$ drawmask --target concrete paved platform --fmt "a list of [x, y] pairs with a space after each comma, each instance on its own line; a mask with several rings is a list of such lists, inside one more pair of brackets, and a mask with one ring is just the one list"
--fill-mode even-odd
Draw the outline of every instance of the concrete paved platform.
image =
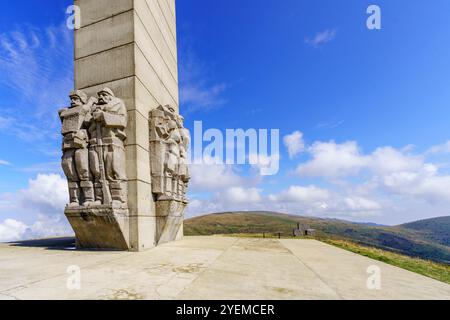
[[[312, 240], [285, 240], [212, 237], [186, 237], [183, 241], [167, 244], [152, 250], [141, 253], [79, 251], [73, 250], [73, 239], [53, 239], [0, 245], [0, 299], [225, 299], [450, 299], [450, 285], [440, 282]], [[367, 288], [368, 270], [372, 266], [379, 266], [381, 273], [381, 290], [372, 290]], [[67, 283], [73, 284], [71, 276], [66, 272], [70, 268], [79, 268], [81, 275], [81, 289], [68, 289]]]

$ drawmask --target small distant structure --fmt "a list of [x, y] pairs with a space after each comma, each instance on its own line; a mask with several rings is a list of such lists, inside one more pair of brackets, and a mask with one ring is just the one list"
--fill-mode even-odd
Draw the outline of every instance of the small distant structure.
[[316, 234], [316, 230], [311, 228], [303, 227], [299, 224], [301, 223], [297, 223], [297, 228], [293, 229], [293, 237], [313, 236], [317, 235]]
[[297, 228], [293, 229], [293, 237], [299, 237], [304, 236], [304, 230], [305, 229], [301, 228], [300, 223], [297, 223]]

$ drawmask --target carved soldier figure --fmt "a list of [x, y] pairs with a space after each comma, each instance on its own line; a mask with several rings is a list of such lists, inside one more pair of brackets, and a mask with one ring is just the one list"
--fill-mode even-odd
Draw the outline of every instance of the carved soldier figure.
[[159, 107], [151, 111], [149, 117], [149, 125], [150, 133], [149, 131], [150, 143], [150, 159], [152, 182], [152, 192], [155, 196], [157, 201], [161, 199], [161, 198], [166, 196], [166, 187], [165, 189], [166, 180], [164, 172], [165, 170], [165, 154], [166, 146], [164, 142], [169, 136], [167, 125], [167, 117], [162, 107]]
[[179, 176], [180, 152], [181, 136], [178, 127], [177, 122], [173, 119], [168, 120], [168, 138], [165, 142], [167, 146], [166, 148], [165, 161], [166, 192], [168, 196], [176, 200], [181, 200], [179, 196], [179, 191], [178, 186]]
[[181, 200], [186, 202], [187, 200], [186, 195], [187, 191], [187, 187], [190, 179], [190, 175], [188, 163], [187, 159], [188, 155], [188, 150], [190, 143], [190, 134], [188, 130], [184, 126], [184, 118], [181, 116], [177, 116], [177, 123], [179, 132], [181, 137], [180, 148], [179, 173], [178, 171], [179, 182], [178, 180], [179, 186], [179, 195], [181, 196]]
[[127, 126], [127, 112], [126, 107], [123, 101], [115, 96], [111, 89], [106, 88], [98, 93], [98, 103], [92, 107], [92, 117], [89, 128], [90, 140], [89, 156], [90, 168], [94, 177], [95, 195], [95, 204], [116, 205], [123, 205], [127, 203], [127, 190], [126, 161], [124, 145], [126, 138], [125, 130]]
[[[75, 91], [70, 94], [71, 106], [68, 108], [60, 110], [59, 114], [62, 124], [62, 129], [63, 141], [62, 148], [63, 152], [62, 163], [63, 170], [68, 180], [70, 201], [69, 207], [91, 204], [94, 200], [93, 184], [90, 179], [88, 152], [88, 133], [86, 129], [91, 117], [90, 113], [91, 107], [94, 101], [90, 99], [88, 103], [86, 94], [81, 91]], [[80, 187], [83, 192], [80, 192]]]

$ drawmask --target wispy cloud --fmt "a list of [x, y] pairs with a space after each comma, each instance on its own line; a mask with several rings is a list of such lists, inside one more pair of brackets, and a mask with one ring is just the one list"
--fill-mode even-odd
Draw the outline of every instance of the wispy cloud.
[[435, 154], [449, 154], [450, 152], [450, 141], [447, 141], [447, 142], [441, 145], [434, 146], [427, 150], [426, 154], [432, 155]]
[[0, 159], [0, 166], [11, 166], [11, 163], [5, 160]]
[[203, 111], [213, 109], [219, 107], [225, 103], [226, 101], [224, 94], [228, 87], [227, 83], [215, 81], [210, 74], [211, 73], [208, 67], [199, 60], [191, 49], [183, 50], [180, 56], [180, 102], [183, 106], [185, 112]]
[[200, 109], [207, 109], [218, 106], [222, 105], [225, 101], [221, 96], [226, 89], [226, 85], [224, 84], [215, 85], [211, 87], [202, 87], [198, 85], [194, 84], [184, 84], [180, 89], [181, 103], [190, 106], [189, 108], [192, 111]]
[[48, 138], [53, 136], [46, 128], [38, 125], [31, 124], [33, 121], [28, 118], [24, 117], [21, 119], [13, 117], [0, 117], [0, 132], [5, 134], [12, 135], [16, 137], [21, 140], [28, 142], [36, 142], [42, 140], [47, 140]]
[[62, 24], [61, 26], [51, 26], [44, 28], [35, 28], [31, 26], [22, 26], [12, 31], [0, 34], [0, 86], [7, 89], [10, 100], [15, 100], [14, 105], [8, 115], [6, 107], [0, 120], [0, 130], [4, 133], [14, 135], [23, 140], [30, 141], [35, 141], [42, 137], [48, 138], [56, 129], [58, 125], [58, 119], [56, 111], [67, 103], [67, 95], [73, 85], [73, 45], [69, 35], [70, 31]]
[[22, 172], [27, 173], [39, 173], [39, 174], [43, 173], [47, 174], [62, 173], [61, 164], [60, 162], [49, 162], [47, 163], [40, 163], [31, 165], [26, 167], [19, 168], [16, 170]]
[[338, 121], [322, 122], [317, 124], [316, 127], [316, 129], [333, 129], [338, 127], [344, 124], [345, 121], [344, 120], [340, 120]]
[[305, 42], [313, 47], [318, 47], [327, 43], [335, 39], [335, 38], [337, 34], [337, 30], [335, 29], [328, 29], [323, 31], [316, 33], [314, 37], [305, 39]]

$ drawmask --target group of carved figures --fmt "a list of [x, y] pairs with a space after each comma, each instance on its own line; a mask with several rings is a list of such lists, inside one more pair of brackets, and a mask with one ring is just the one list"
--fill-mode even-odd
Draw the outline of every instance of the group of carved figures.
[[178, 201], [187, 202], [186, 195], [187, 188], [190, 178], [187, 156], [188, 148], [190, 144], [190, 135], [188, 130], [184, 128], [183, 122], [184, 120], [171, 106], [161, 106], [150, 112], [150, 158], [152, 178], [152, 189], [157, 201]]
[[[87, 95], [82, 91], [78, 90], [70, 93], [71, 107], [59, 111], [62, 124], [63, 146], [62, 168], [68, 180], [70, 200], [69, 207], [88, 207], [105, 205], [126, 207], [128, 195], [125, 148], [127, 121], [127, 110], [123, 101], [115, 96], [111, 89], [105, 88], [97, 94], [97, 98], [92, 97], [88, 99]], [[183, 119], [171, 106], [161, 106], [150, 112], [149, 126], [150, 130], [150, 163], [152, 186], [152, 191], [157, 201], [186, 201], [187, 186], [190, 178], [187, 160], [187, 154], [190, 137], [189, 133], [183, 126]]]
[[108, 87], [99, 92], [97, 98], [92, 97], [88, 99], [87, 95], [82, 91], [75, 91], [70, 94], [71, 107], [59, 111], [62, 124], [63, 146], [62, 168], [68, 180], [70, 200], [69, 207], [83, 206], [114, 205], [127, 205], [127, 184], [124, 141], [126, 140], [127, 112], [124, 102], [116, 96]]

